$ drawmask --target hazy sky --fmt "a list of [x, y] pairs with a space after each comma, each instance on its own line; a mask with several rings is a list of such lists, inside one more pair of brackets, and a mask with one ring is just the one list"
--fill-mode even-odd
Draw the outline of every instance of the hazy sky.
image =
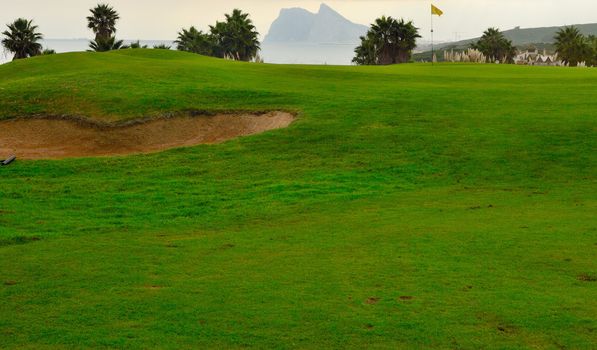
[[[121, 13], [121, 20], [118, 24], [118, 37], [125, 39], [155, 39], [159, 40], [174, 39], [180, 28], [194, 25], [202, 29], [222, 18], [225, 13], [236, 7], [249, 12], [261, 34], [265, 35], [281, 8], [301, 7], [316, 12], [321, 1], [315, 0], [118, 0], [108, 0]], [[597, 0], [434, 0], [434, 4], [444, 10], [445, 16], [435, 19], [436, 37], [442, 41], [479, 36], [486, 27], [493, 26], [508, 29], [518, 26], [531, 27], [597, 22]], [[99, 1], [92, 0], [0, 0], [0, 24], [5, 24], [19, 17], [33, 18], [47, 38], [89, 38], [91, 34], [86, 27], [85, 18], [88, 14], [88, 9]], [[430, 21], [429, 14], [430, 0], [331, 0], [326, 3], [354, 22], [368, 24], [377, 17], [384, 14], [414, 20], [425, 38], [429, 37]]]

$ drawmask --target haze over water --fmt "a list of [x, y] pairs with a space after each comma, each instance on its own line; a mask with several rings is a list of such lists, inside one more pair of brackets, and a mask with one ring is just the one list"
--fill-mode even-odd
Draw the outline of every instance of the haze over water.
[[[285, 64], [317, 64], [340, 65], [350, 65], [354, 54], [354, 48], [359, 44], [294, 44], [264, 43], [260, 54], [264, 59], [266, 63]], [[41, 41], [44, 48], [49, 48], [54, 50], [58, 53], [87, 51], [89, 47], [89, 40], [85, 39], [72, 39], [68, 40], [56, 39], [50, 39]], [[141, 45], [146, 45], [150, 48], [158, 44], [165, 44], [175, 49], [175, 45], [172, 41], [150, 40], [140, 40]], [[8, 62], [12, 60], [12, 54], [0, 51], [0, 64]], [[129, 44], [132, 40], [128, 40], [124, 42]]]

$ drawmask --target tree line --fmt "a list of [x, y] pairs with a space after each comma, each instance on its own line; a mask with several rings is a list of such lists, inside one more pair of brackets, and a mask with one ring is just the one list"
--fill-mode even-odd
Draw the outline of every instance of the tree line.
[[[178, 33], [178, 38], [175, 42], [178, 50], [196, 53], [204, 55], [243, 61], [250, 61], [258, 57], [260, 46], [258, 39], [259, 35], [248, 14], [234, 8], [231, 14], [226, 14], [223, 22], [218, 22], [210, 27], [209, 33], [204, 33], [194, 27], [183, 29]], [[120, 18], [119, 13], [111, 6], [107, 4], [99, 4], [90, 10], [90, 14], [87, 18], [88, 28], [94, 33], [95, 37], [89, 44], [90, 51], [102, 52], [123, 49], [147, 48], [138, 41], [125, 46], [123, 40], [118, 40], [116, 36], [117, 30], [116, 26]], [[7, 25], [8, 29], [2, 33], [4, 37], [1, 42], [5, 49], [14, 54], [13, 60], [54, 53], [54, 50], [44, 49], [39, 42], [43, 39], [43, 35], [38, 31], [38, 27], [30, 20], [20, 18]], [[168, 45], [161, 44], [153, 47], [155, 49], [172, 49]]]
[[[382, 16], [374, 21], [366, 35], [360, 37], [361, 43], [355, 50], [355, 56], [351, 62], [358, 65], [382, 65], [412, 62], [412, 52], [416, 46], [416, 40], [420, 38], [419, 29], [414, 26], [413, 22], [406, 22], [402, 19], [398, 20], [391, 17]], [[588, 66], [597, 66], [597, 37], [594, 35], [584, 36], [575, 26], [565, 27], [558, 31], [554, 39], [557, 54], [564, 64], [576, 66], [583, 62]], [[470, 48], [479, 51], [485, 57], [487, 62], [496, 62], [512, 64], [518, 52], [510, 39], [509, 41], [498, 28], [488, 28], [479, 40], [471, 44]]]
[[225, 22], [218, 22], [214, 25], [209, 27], [209, 32], [205, 33], [191, 26], [188, 30], [183, 28], [178, 34], [178, 38], [175, 42], [177, 45], [178, 50], [196, 53], [203, 55], [225, 58], [242, 61], [250, 61], [257, 57], [260, 49], [260, 44], [258, 40], [259, 35], [248, 14], [241, 11], [236, 9], [230, 14], [225, 14]]
[[[597, 37], [594, 35], [584, 36], [579, 29], [573, 26], [567, 26], [559, 30], [554, 37], [555, 46], [558, 57], [565, 64], [573, 67], [585, 62], [586, 66], [597, 66]], [[506, 39], [504, 35], [496, 28], [491, 28], [486, 31], [478, 42], [472, 44], [471, 47], [480, 51], [487, 57], [489, 62], [514, 63], [514, 59], [516, 55], [516, 50], [511, 40]]]
[[[421, 37], [419, 34], [419, 28], [415, 27], [412, 21], [407, 22], [403, 19], [398, 20], [391, 17], [382, 16], [374, 21], [366, 35], [360, 37], [361, 43], [355, 50], [355, 56], [352, 62], [358, 65], [382, 65], [411, 62], [412, 58], [412, 52], [416, 46], [416, 40]], [[506, 39], [498, 29], [491, 28], [486, 31], [478, 42], [472, 44], [471, 48], [478, 50], [490, 61], [500, 60], [506, 63], [513, 63], [514, 56], [516, 55], [516, 50], [513, 46], [511, 41]]]

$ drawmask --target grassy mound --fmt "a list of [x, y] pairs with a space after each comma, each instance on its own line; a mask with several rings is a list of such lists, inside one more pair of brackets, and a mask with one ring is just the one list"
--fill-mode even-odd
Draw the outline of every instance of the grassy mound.
[[387, 67], [279, 66], [230, 62], [162, 50], [129, 50], [102, 54], [83, 53], [46, 56], [0, 66], [0, 118], [67, 115], [111, 122], [189, 111], [297, 111], [300, 118], [288, 128], [214, 145], [172, 150], [158, 154], [113, 158], [18, 162], [0, 169], [0, 343], [9, 348], [90, 347], [330, 348], [591, 348], [596, 342], [597, 210], [597, 70], [481, 65], [411, 65]]

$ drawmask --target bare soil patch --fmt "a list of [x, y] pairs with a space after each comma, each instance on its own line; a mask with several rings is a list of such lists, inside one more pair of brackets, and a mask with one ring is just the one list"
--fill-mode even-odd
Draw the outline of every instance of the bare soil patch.
[[511, 334], [516, 333], [516, 328], [512, 327], [514, 326], [500, 324], [500, 325], [497, 326], [497, 330], [502, 333]]
[[582, 274], [577, 277], [577, 278], [579, 281], [588, 282], [597, 282], [597, 275]]
[[203, 144], [215, 144], [238, 137], [256, 134], [270, 130], [288, 127], [296, 119], [292, 114], [284, 112], [270, 112], [263, 114], [228, 114], [173, 117], [131, 122], [123, 125], [107, 124], [97, 124], [87, 121], [64, 118], [25, 118], [9, 120], [0, 122], [0, 157], [16, 154], [19, 159], [54, 159], [76, 157], [110, 156], [157, 152], [173, 148]]
[[235, 247], [235, 244], [227, 243], [229, 244], [226, 244], [220, 247], [220, 250], [227, 250], [231, 249]]
[[380, 298], [376, 297], [371, 297], [369, 298], [364, 302], [369, 305], [373, 305], [377, 304], [380, 300]]
[[145, 286], [146, 289], [151, 290], [160, 290], [164, 288], [163, 286], [155, 285], [148, 285], [150, 286]]

